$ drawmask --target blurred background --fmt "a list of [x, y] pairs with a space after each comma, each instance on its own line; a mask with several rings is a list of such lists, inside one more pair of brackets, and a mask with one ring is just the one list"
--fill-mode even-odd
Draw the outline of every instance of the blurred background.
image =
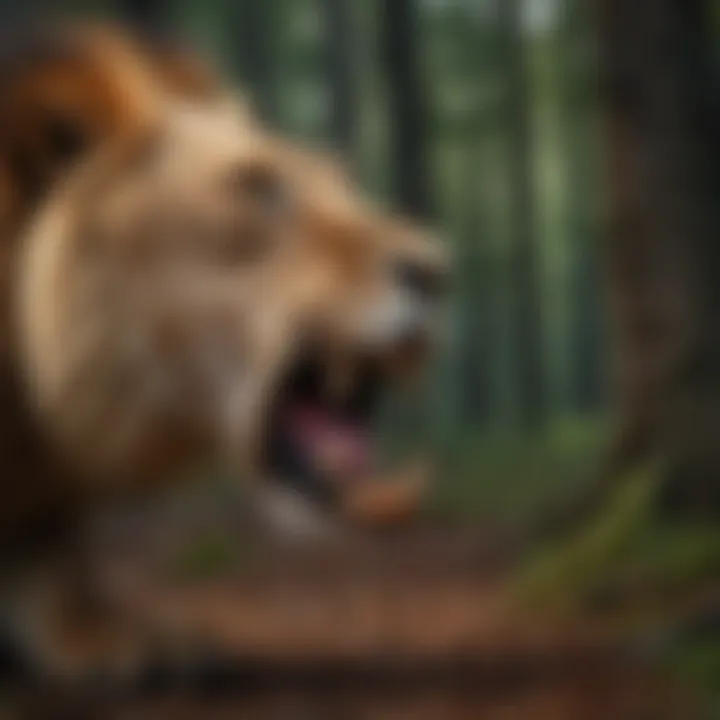
[[[333, 583], [368, 602], [381, 649], [395, 646], [381, 637], [405, 613], [415, 607], [418, 622], [451, 634], [452, 620], [470, 615], [492, 665], [510, 657], [509, 700], [455, 707], [445, 694], [413, 694], [396, 705], [382, 700], [383, 717], [612, 718], [708, 719], [688, 701], [671, 704], [666, 695], [677, 680], [720, 707], [719, 599], [720, 450], [716, 435], [720, 413], [719, 253], [720, 103], [717, 64], [718, 3], [710, 0], [230, 0], [67, 0], [60, 2], [1, 0], [0, 17], [8, 24], [31, 12], [116, 18], [148, 30], [179, 36], [198, 49], [250, 95], [264, 120], [295, 139], [338, 150], [365, 187], [382, 200], [437, 227], [457, 257], [454, 290], [448, 311], [449, 340], [420, 391], [387, 409], [387, 453], [423, 446], [437, 459], [438, 479], [420, 528], [381, 551], [385, 563], [378, 572], [366, 557], [345, 556], [340, 565], [310, 567], [314, 581], [297, 602], [325, 608], [323, 594]], [[198, 536], [173, 559], [175, 569], [202, 579], [229, 566], [265, 567], [267, 584], [247, 581], [278, 635], [296, 630], [285, 604], [294, 591], [287, 564], [254, 563], [251, 550], [228, 549], [225, 537]], [[537, 646], [538, 613], [550, 590], [555, 618], [578, 617], [594, 651], [547, 678], [547, 663]], [[531, 599], [528, 626], [518, 622], [499, 640], [482, 620], [502, 584]], [[357, 695], [338, 698], [339, 715], [300, 700], [290, 692], [290, 717], [344, 717]], [[572, 628], [547, 637], [550, 664], [562, 656]], [[362, 610], [351, 622], [338, 610], [337, 635], [365, 632]], [[345, 602], [328, 591], [328, 618]], [[401, 577], [408, 585], [385, 591], [377, 584]], [[247, 618], [260, 610], [247, 600]]]

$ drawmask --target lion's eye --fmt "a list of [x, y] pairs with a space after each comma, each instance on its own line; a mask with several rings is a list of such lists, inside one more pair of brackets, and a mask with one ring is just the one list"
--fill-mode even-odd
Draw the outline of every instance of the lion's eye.
[[248, 201], [257, 208], [273, 214], [287, 211], [291, 203], [291, 195], [286, 180], [281, 175], [271, 168], [263, 165], [250, 165], [237, 171], [234, 180], [234, 184], [236, 191], [244, 200]]

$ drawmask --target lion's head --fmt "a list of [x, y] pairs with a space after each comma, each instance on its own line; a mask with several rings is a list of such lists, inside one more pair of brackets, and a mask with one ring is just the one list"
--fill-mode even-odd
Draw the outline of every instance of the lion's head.
[[218, 453], [262, 481], [290, 486], [318, 503], [332, 506], [353, 483], [374, 475], [373, 421], [379, 395], [394, 377], [423, 356], [432, 337], [447, 268], [443, 251], [423, 230], [369, 203], [333, 159], [289, 144], [258, 125], [238, 103], [219, 97], [199, 100], [156, 91], [140, 125], [101, 144], [52, 190], [27, 233], [19, 264], [18, 321], [24, 372], [30, 378], [34, 405], [57, 446], [92, 479], [115, 487], [135, 477], [144, 482]]

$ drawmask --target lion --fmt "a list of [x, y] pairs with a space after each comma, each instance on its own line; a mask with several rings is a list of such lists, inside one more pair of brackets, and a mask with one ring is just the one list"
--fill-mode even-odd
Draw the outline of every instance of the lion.
[[96, 597], [84, 569], [80, 528], [93, 511], [176, 480], [186, 470], [218, 457], [258, 488], [271, 515], [287, 516], [302, 507], [337, 521], [365, 525], [399, 518], [417, 506], [417, 484], [413, 478], [381, 483], [374, 462], [373, 420], [381, 394], [394, 380], [426, 362], [449, 269], [445, 251], [425, 229], [387, 212], [366, 199], [334, 158], [287, 142], [257, 121], [248, 105], [183, 54], [148, 48], [120, 28], [72, 27], [47, 32], [6, 65], [1, 80], [0, 173], [2, 245], [0, 359], [3, 501], [0, 514], [3, 548], [13, 546], [16, 569], [61, 567], [59, 591], [41, 581], [45, 602], [29, 602], [22, 572], [13, 575], [4, 598], [15, 634], [25, 640], [37, 664], [60, 677], [129, 666], [129, 632]]

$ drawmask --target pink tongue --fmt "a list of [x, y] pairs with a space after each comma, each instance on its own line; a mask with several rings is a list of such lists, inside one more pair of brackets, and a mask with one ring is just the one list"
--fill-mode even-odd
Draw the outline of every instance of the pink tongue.
[[317, 406], [301, 405], [291, 411], [290, 422], [293, 433], [319, 468], [333, 475], [354, 475], [368, 470], [372, 459], [372, 451], [370, 439], [363, 428], [332, 415], [329, 411]]

